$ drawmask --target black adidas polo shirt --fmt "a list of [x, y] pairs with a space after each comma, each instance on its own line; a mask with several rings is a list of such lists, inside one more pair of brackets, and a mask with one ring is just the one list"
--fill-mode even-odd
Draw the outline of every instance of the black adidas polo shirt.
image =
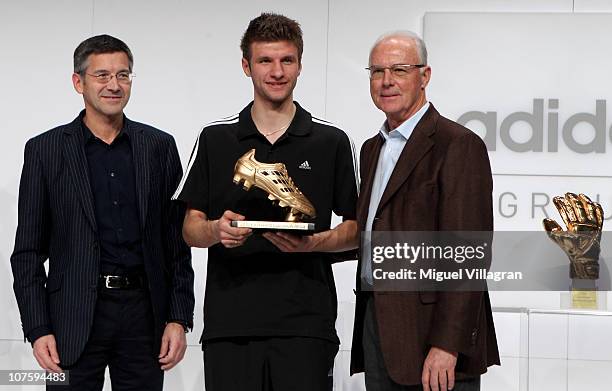
[[[191, 156], [187, 170], [173, 198], [186, 202], [190, 207], [202, 211], [212, 220], [217, 219], [228, 209], [241, 214], [250, 220], [283, 220], [284, 212], [269, 200], [265, 192], [253, 187], [247, 192], [232, 182], [234, 166], [237, 160], [250, 149], [256, 148], [256, 160], [265, 163], [284, 163], [292, 180], [316, 208], [317, 216], [314, 221], [317, 231], [329, 230], [332, 211], [345, 219], [354, 219], [357, 194], [354, 148], [348, 136], [341, 130], [329, 123], [315, 118], [296, 103], [296, 113], [288, 130], [272, 145], [257, 130], [250, 113], [252, 102], [235, 116], [208, 124], [201, 131]], [[335, 327], [337, 301], [330, 255], [323, 253], [283, 253], [256, 232], [239, 248], [227, 249], [220, 244], [209, 247], [206, 289], [204, 305], [204, 325], [203, 340], [217, 338], [243, 336], [301, 336], [322, 338], [338, 343]]]

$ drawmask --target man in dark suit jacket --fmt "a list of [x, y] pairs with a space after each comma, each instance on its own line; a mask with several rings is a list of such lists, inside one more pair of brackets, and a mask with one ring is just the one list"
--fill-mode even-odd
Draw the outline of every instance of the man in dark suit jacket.
[[[426, 99], [425, 90], [431, 75], [424, 43], [417, 35], [409, 32], [397, 32], [382, 36], [372, 48], [369, 59], [370, 89], [374, 104], [385, 113], [387, 119], [379, 134], [366, 141], [361, 149], [361, 190], [357, 208], [358, 225], [362, 231], [492, 231], [492, 179], [485, 145], [479, 137], [467, 129], [441, 116]], [[363, 248], [358, 268], [356, 313], [352, 349], [351, 373], [365, 371], [367, 390], [447, 390], [478, 390], [481, 375], [489, 365], [500, 364], [488, 292], [379, 292], [364, 285], [373, 283], [370, 248]]]
[[[24, 335], [33, 345], [34, 356], [42, 368], [54, 372], [70, 370], [70, 387], [59, 389], [102, 390], [105, 367], [109, 367], [113, 390], [162, 390], [163, 371], [171, 368], [181, 360], [186, 348], [185, 330], [192, 326], [194, 301], [191, 255], [181, 236], [183, 209], [171, 201], [171, 196], [181, 177], [181, 166], [173, 137], [150, 126], [129, 120], [122, 112], [130, 97], [133, 59], [130, 49], [121, 41], [106, 34], [86, 39], [75, 49], [73, 83], [76, 91], [83, 95], [85, 108], [74, 121], [43, 133], [27, 142], [19, 193], [18, 225], [14, 251], [11, 258], [15, 292], [20, 311]], [[43, 267], [49, 259], [48, 276]]]

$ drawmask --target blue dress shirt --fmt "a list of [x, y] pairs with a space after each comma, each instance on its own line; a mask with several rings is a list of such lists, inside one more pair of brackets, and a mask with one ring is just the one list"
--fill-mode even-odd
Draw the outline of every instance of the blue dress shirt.
[[372, 286], [373, 280], [371, 258], [371, 233], [374, 220], [381, 199], [390, 177], [403, 150], [406, 143], [416, 126], [430, 106], [428, 101], [423, 107], [400, 125], [394, 130], [388, 131], [387, 120], [382, 126], [379, 131], [384, 140], [378, 160], [372, 188], [362, 247], [362, 252], [361, 273], [362, 283]]

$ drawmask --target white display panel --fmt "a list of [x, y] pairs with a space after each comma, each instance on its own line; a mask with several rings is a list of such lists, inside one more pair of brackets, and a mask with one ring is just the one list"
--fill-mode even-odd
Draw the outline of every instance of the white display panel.
[[[466, 14], [432, 13], [426, 15], [424, 36], [428, 45], [433, 74], [429, 89], [431, 99], [452, 119], [460, 119], [487, 141], [495, 182], [495, 225], [497, 230], [541, 230], [541, 219], [550, 216], [559, 219], [551, 198], [569, 191], [583, 192], [600, 201], [609, 219], [612, 206], [612, 179], [609, 168], [612, 164], [611, 142], [609, 134], [612, 117], [606, 113], [610, 94], [612, 57], [603, 50], [601, 38], [612, 34], [612, 15], [602, 14]], [[500, 210], [509, 204], [517, 204], [516, 214], [512, 209]]]

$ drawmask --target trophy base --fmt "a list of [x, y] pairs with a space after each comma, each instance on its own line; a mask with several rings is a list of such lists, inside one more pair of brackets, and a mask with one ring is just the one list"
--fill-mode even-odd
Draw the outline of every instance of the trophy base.
[[315, 228], [315, 223], [295, 222], [267, 221], [231, 221], [230, 226], [240, 228], [248, 228], [260, 230], [275, 231], [286, 231], [298, 234], [312, 234]]
[[584, 310], [607, 310], [607, 292], [597, 290], [597, 280], [576, 279], [572, 279], [571, 286], [569, 292], [563, 292], [561, 299], [561, 308]]
[[570, 292], [561, 292], [560, 303], [560, 309], [581, 310], [589, 310], [608, 311], [607, 300], [607, 291], [572, 291]]

